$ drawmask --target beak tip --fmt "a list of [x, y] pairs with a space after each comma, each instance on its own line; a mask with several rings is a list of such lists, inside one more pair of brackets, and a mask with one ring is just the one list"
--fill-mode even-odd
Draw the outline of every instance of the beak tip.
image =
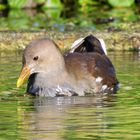
[[20, 87], [17, 83], [16, 86], [18, 89]]
[[30, 70], [27, 65], [25, 65], [22, 70], [20, 75], [17, 81], [16, 86], [18, 89], [22, 84], [23, 86], [24, 81], [27, 79], [30, 74]]
[[17, 80], [16, 87], [19, 88], [22, 84], [23, 83], [21, 79], [20, 78]]

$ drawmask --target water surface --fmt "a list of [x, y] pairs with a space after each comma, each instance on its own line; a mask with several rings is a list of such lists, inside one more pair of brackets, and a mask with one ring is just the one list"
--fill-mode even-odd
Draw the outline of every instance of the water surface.
[[116, 68], [118, 78], [121, 84], [121, 87], [117, 94], [112, 96], [80, 97], [67, 97], [45, 98], [34, 98], [30, 96], [24, 96], [26, 85], [19, 89], [15, 85], [17, 79], [20, 71], [21, 65], [21, 52], [0, 52], [0, 140], [13, 140], [17, 139], [32, 140], [73, 140], [77, 139], [86, 140], [116, 140], [120, 139], [135, 140], [140, 140], [140, 85], [140, 57], [138, 53], [128, 52], [109, 52], [109, 56]]

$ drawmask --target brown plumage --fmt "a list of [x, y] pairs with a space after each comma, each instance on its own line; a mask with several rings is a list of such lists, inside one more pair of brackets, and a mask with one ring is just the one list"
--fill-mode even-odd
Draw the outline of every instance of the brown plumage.
[[61, 53], [56, 44], [52, 40], [48, 39], [41, 39], [31, 42], [27, 47], [24, 52], [23, 57], [23, 69], [21, 73], [20, 77], [17, 83], [17, 87], [21, 85], [24, 79], [28, 76], [30, 76], [28, 82], [27, 88], [27, 92], [35, 95], [44, 96], [62, 96], [64, 95], [69, 96], [76, 95], [83, 96], [87, 94], [93, 94], [114, 93], [118, 90], [118, 81], [116, 77], [115, 70], [113, 65], [109, 59], [105, 54], [101, 44], [99, 40], [91, 35], [84, 38], [82, 42], [63, 55]]

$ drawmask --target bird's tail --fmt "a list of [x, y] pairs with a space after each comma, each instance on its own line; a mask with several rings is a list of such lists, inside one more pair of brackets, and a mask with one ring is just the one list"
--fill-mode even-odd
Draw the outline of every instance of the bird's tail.
[[81, 38], [77, 40], [72, 44], [70, 52], [96, 52], [101, 54], [105, 54], [107, 55], [106, 47], [105, 43], [103, 39], [99, 39], [92, 35], [88, 35], [87, 37], [83, 38]]

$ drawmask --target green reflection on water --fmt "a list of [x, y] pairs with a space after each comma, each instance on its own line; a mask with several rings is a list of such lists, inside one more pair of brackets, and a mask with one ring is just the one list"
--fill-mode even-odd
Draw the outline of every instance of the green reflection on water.
[[[53, 8], [31, 9], [12, 9], [0, 11], [4, 16], [0, 18], [0, 29], [3, 30], [7, 30], [5, 29], [12, 30], [26, 30], [24, 29], [29, 30], [37, 29], [35, 30], [42, 29], [51, 29], [53, 28], [60, 31], [69, 30], [74, 30], [78, 27], [87, 28], [93, 30], [101, 28], [115, 27], [120, 29], [122, 23], [125, 27], [127, 22], [136, 22], [136, 20], [139, 24], [140, 15], [139, 17], [139, 6], [135, 6], [128, 8], [113, 8], [111, 9], [107, 4], [105, 5], [95, 4], [99, 2], [93, 2], [93, 4], [84, 4], [80, 6], [80, 5], [75, 3], [75, 5], [73, 6], [66, 5], [66, 7], [60, 8], [57, 7]], [[129, 29], [129, 27], [126, 28]]]
[[110, 52], [109, 55], [115, 66], [116, 67], [117, 75], [121, 85], [120, 89], [116, 95], [112, 96], [82, 97], [62, 98], [64, 97], [56, 98], [33, 98], [29, 96], [24, 96], [26, 85], [21, 89], [17, 89], [15, 85], [21, 66], [21, 53], [17, 52], [7, 53], [1, 52], [0, 61], [0, 139], [4, 140], [13, 139], [38, 139], [36, 140], [44, 139], [69, 140], [80, 139], [87, 140], [100, 139], [104, 140], [121, 139], [132, 139], [136, 140], [140, 139], [140, 133], [139, 135], [140, 127], [140, 115], [139, 111], [140, 107], [140, 86], [139, 88], [140, 80], [140, 57], [138, 53], [126, 52]]

